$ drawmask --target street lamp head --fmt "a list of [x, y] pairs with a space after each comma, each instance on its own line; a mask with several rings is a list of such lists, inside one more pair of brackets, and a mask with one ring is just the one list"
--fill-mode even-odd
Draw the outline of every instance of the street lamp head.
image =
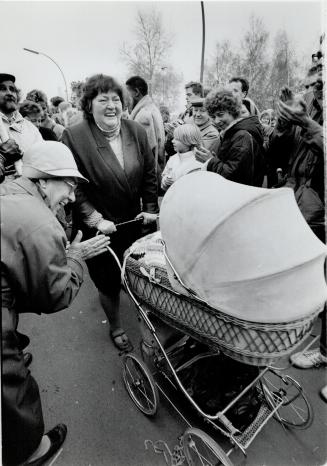
[[25, 48], [23, 48], [23, 50], [36, 54], [41, 54], [39, 52], [31, 49]]

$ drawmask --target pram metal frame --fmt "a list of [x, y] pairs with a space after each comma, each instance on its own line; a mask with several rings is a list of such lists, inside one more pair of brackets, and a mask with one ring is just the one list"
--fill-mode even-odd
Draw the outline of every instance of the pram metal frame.
[[[220, 452], [227, 458], [226, 464], [230, 464], [229, 457], [236, 445], [246, 457], [246, 450], [257, 435], [271, 418], [274, 417], [282, 423], [288, 426], [302, 428], [302, 426], [307, 427], [312, 420], [312, 411], [310, 405], [303, 392], [302, 388], [295, 380], [288, 376], [283, 377], [272, 367], [266, 366], [252, 382], [247, 386], [223, 409], [212, 415], [203, 411], [201, 407], [197, 404], [184, 387], [177, 374], [181, 367], [174, 367], [168, 356], [176, 349], [176, 344], [165, 350], [147, 313], [142, 307], [134, 295], [130, 288], [124, 273], [124, 268], [121, 267], [119, 260], [113, 251], [108, 247], [122, 272], [122, 282], [128, 294], [134, 303], [139, 313], [139, 319], [142, 319], [145, 324], [148, 328], [156, 344], [156, 350], [165, 361], [171, 374], [173, 375], [174, 383], [165, 371], [160, 371], [170, 383], [176, 388], [176, 384], [197, 413], [201, 415], [205, 422], [210, 424], [213, 428], [228, 438], [233, 447], [226, 453], [223, 451]], [[262, 404], [254, 420], [243, 432], [234, 427], [232, 423], [227, 419], [226, 413], [252, 388], [259, 385], [260, 385], [263, 397]], [[304, 399], [307, 410], [307, 417], [302, 424], [295, 425], [282, 418], [278, 412], [282, 407], [292, 403], [299, 395]], [[267, 373], [273, 374], [287, 385], [287, 381], [291, 380], [298, 392], [292, 400], [285, 400], [286, 393], [284, 389], [280, 389], [272, 393], [266, 383], [262, 381]], [[165, 396], [172, 405], [176, 408], [157, 382], [155, 382], [157, 387]], [[124, 378], [126, 389], [128, 383]], [[128, 353], [125, 357], [125, 362], [129, 355]], [[219, 425], [213, 421], [219, 421]], [[222, 450], [220, 446], [218, 450]], [[177, 345], [182, 343], [178, 342]], [[188, 361], [189, 364], [193, 363]]]

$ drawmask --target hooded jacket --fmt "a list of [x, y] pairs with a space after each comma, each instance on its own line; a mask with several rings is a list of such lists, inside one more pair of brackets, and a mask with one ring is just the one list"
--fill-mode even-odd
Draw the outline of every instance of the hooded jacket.
[[262, 127], [257, 116], [249, 116], [237, 122], [226, 130], [223, 135], [219, 147], [215, 146], [215, 150], [216, 156], [209, 160], [207, 170], [217, 173], [229, 180], [247, 185], [260, 187], [262, 186], [265, 169], [263, 143], [264, 139], [263, 134]]

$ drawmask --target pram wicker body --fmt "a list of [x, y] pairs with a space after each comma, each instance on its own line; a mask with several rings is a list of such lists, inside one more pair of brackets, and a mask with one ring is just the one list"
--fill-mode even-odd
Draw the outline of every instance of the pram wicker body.
[[[307, 317], [285, 323], [259, 323], [242, 320], [213, 308], [196, 299], [179, 294], [172, 289], [168, 276], [164, 258], [162, 241], [158, 235], [154, 234], [136, 242], [126, 253], [125, 274], [128, 284], [144, 310], [149, 311], [171, 326], [193, 337], [214, 349], [220, 350], [228, 356], [240, 362], [258, 366], [269, 365], [275, 360], [292, 352], [310, 332], [314, 321], [320, 309], [316, 309]], [[149, 261], [147, 254], [150, 250], [153, 254], [155, 261]]]

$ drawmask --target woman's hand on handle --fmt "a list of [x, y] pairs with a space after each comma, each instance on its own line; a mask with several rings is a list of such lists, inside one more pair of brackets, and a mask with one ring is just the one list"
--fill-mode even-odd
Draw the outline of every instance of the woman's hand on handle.
[[114, 223], [108, 220], [103, 219], [103, 220], [100, 221], [97, 226], [98, 231], [99, 231], [105, 235], [109, 235], [114, 232], [116, 232], [116, 227]]
[[146, 212], [142, 212], [135, 217], [136, 219], [143, 218], [143, 224], [146, 225], [150, 223], [152, 223], [156, 221], [158, 217], [158, 214], [155, 214]]
[[69, 247], [67, 252], [68, 258], [70, 254], [72, 257], [77, 256], [84, 260], [87, 260], [97, 256], [107, 251], [110, 241], [109, 237], [102, 234], [96, 236], [85, 241], [81, 242], [83, 232], [79, 231]]

